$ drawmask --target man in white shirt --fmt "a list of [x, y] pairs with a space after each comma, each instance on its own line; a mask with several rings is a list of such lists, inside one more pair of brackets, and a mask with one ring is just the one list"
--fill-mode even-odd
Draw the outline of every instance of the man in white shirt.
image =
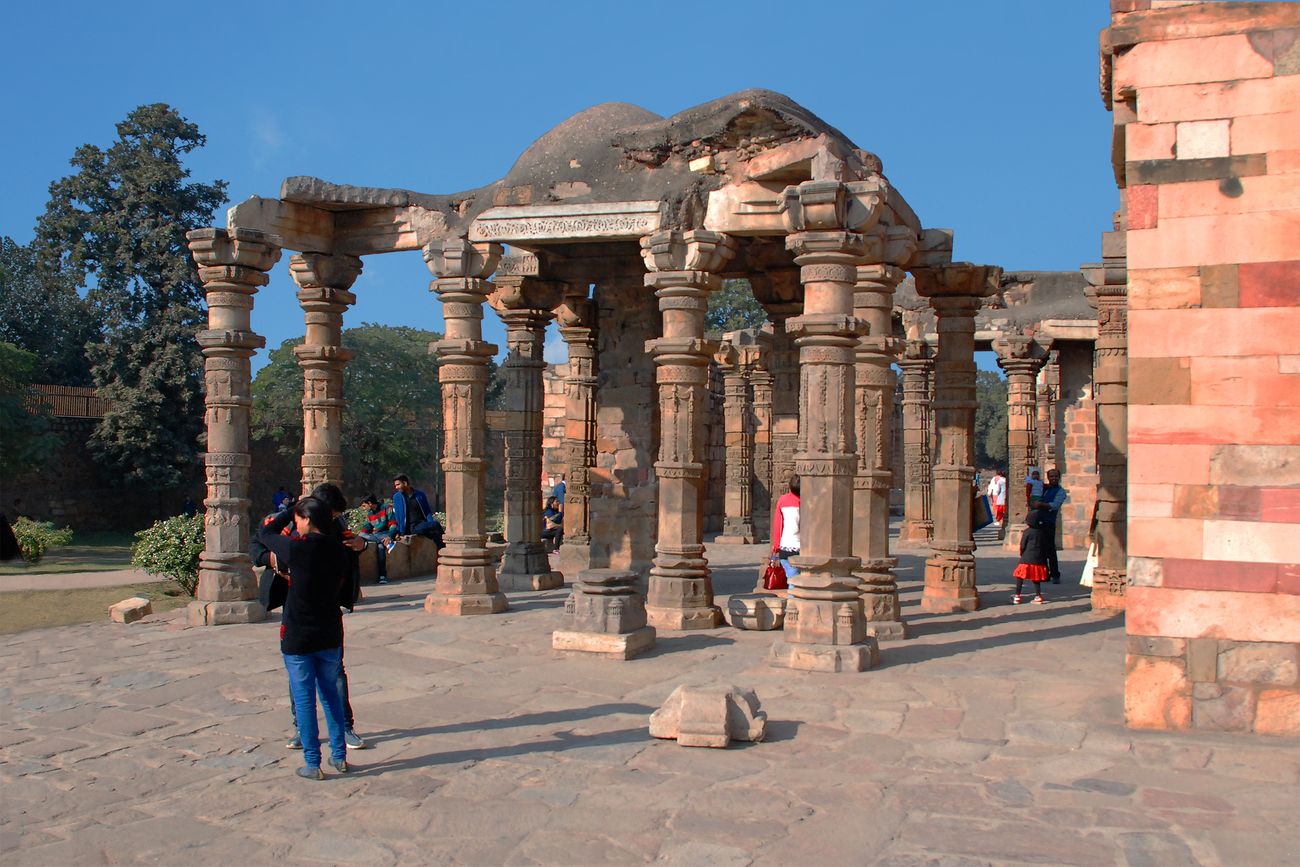
[[986, 492], [993, 510], [993, 518], [1000, 527], [1005, 524], [1006, 510], [1007, 480], [1001, 470], [997, 469], [990, 481]]

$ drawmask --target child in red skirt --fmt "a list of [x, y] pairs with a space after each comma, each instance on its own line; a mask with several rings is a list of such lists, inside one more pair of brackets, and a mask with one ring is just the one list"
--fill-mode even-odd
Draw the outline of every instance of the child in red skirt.
[[1044, 604], [1045, 600], [1042, 591], [1043, 583], [1049, 580], [1047, 565], [1047, 539], [1041, 526], [1038, 509], [1031, 509], [1026, 518], [1027, 529], [1023, 532], [1020, 545], [1020, 562], [1013, 573], [1016, 583], [1016, 589], [1012, 600], [1013, 604], [1020, 604], [1022, 600], [1023, 581], [1032, 581], [1036, 590], [1032, 604]]

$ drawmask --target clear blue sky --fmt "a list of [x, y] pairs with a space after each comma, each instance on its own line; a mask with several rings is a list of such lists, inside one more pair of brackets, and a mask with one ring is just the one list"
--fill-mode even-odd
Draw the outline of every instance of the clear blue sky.
[[[68, 173], [67, 159], [81, 143], [110, 144], [116, 123], [139, 104], [166, 101], [201, 128], [209, 143], [189, 161], [195, 180], [227, 179], [232, 204], [255, 194], [274, 198], [284, 176], [312, 175], [338, 182], [450, 193], [500, 178], [529, 144], [563, 119], [601, 101], [631, 101], [663, 116], [744, 88], [764, 87], [789, 95], [883, 159], [886, 173], [928, 225], [956, 229], [956, 258], [1020, 269], [1072, 269], [1099, 257], [1099, 237], [1118, 202], [1109, 165], [1110, 120], [1098, 96], [1097, 34], [1109, 22], [1107, 0], [985, 0], [657, 3], [600, 2], [261, 2], [13, 3], [6, 9], [0, 63], [7, 89], [6, 122], [0, 133], [0, 233], [28, 242], [51, 181]], [[348, 325], [367, 321], [442, 329], [425, 265], [416, 253], [367, 258]], [[257, 298], [253, 327], [273, 346], [304, 331], [284, 261]], [[487, 337], [504, 345], [503, 329], [488, 315]]]

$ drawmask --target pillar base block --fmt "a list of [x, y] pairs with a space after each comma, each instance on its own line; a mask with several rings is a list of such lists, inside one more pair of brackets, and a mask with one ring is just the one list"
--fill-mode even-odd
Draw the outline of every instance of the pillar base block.
[[958, 611], [974, 611], [980, 608], [978, 592], [976, 588], [976, 569], [973, 557], [933, 557], [927, 560], [925, 565], [924, 588], [921, 604], [922, 610], [928, 613], [950, 613]]
[[1091, 595], [1092, 614], [1100, 616], [1111, 616], [1125, 613], [1126, 607], [1126, 597], [1127, 577], [1124, 571], [1109, 569], [1095, 568], [1093, 574], [1093, 585]]
[[834, 673], [853, 673], [869, 670], [879, 662], [878, 644], [874, 638], [868, 637], [864, 642], [850, 645], [817, 645], [780, 641], [774, 644], [768, 660], [772, 666], [798, 670]]
[[901, 620], [884, 620], [880, 621], [867, 621], [868, 634], [879, 642], [894, 641], [901, 641], [907, 639], [906, 626]]
[[1019, 549], [1020, 543], [1025, 527], [1024, 523], [1012, 523], [1009, 519], [1002, 529], [1003, 549], [1009, 552], [1019, 553]]
[[507, 592], [526, 591], [540, 591], [558, 588], [564, 586], [564, 575], [557, 570], [535, 573], [518, 573], [502, 571], [497, 574], [497, 581], [500, 589]]
[[718, 606], [686, 609], [646, 606], [646, 613], [649, 624], [657, 629], [672, 631], [700, 630], [718, 628], [723, 622], [722, 612]]
[[714, 540], [715, 544], [733, 545], [750, 544], [755, 544], [759, 541], [754, 533], [749, 533], [740, 535], [719, 535]]
[[428, 595], [424, 603], [424, 608], [427, 613], [454, 616], [464, 616], [501, 613], [508, 609], [506, 597], [502, 592], [479, 594], [459, 594], [451, 595], [434, 592]]
[[555, 554], [553, 560], [555, 570], [568, 577], [576, 576], [581, 572], [591, 568], [591, 552], [589, 544], [571, 543], [567, 538], [563, 545]]
[[905, 521], [900, 529], [899, 539], [901, 542], [920, 543], [925, 543], [930, 540], [931, 532], [930, 527], [924, 523]]
[[267, 619], [267, 612], [260, 602], [256, 600], [216, 601], [195, 600], [188, 605], [186, 614], [188, 624], [192, 626], [209, 626], [261, 622]]
[[552, 649], [569, 654], [582, 654], [602, 656], [614, 659], [627, 660], [646, 652], [654, 647], [656, 639], [656, 629], [650, 626], [646, 626], [627, 633], [614, 634], [595, 632], [564, 630], [557, 630], [552, 635]]

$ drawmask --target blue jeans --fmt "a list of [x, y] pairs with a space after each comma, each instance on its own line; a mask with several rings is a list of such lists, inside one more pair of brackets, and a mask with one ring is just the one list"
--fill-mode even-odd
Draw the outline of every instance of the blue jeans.
[[342, 664], [342, 647], [301, 655], [283, 654], [296, 714], [298, 731], [302, 742], [304, 761], [307, 767], [319, 768], [321, 761], [321, 747], [316, 709], [316, 692], [320, 694], [329, 733], [331, 756], [335, 762], [344, 760], [346, 755], [345, 729], [343, 703], [337, 683]]
[[790, 563], [789, 558], [798, 555], [799, 551], [788, 551], [784, 549], [778, 549], [778, 561], [786, 575], [787, 580], [799, 574], [799, 570]]
[[386, 563], [387, 551], [386, 544], [391, 541], [390, 537], [386, 535], [374, 533], [360, 533], [359, 537], [373, 544], [376, 552], [377, 562], [377, 575], [381, 577], [386, 577]]

